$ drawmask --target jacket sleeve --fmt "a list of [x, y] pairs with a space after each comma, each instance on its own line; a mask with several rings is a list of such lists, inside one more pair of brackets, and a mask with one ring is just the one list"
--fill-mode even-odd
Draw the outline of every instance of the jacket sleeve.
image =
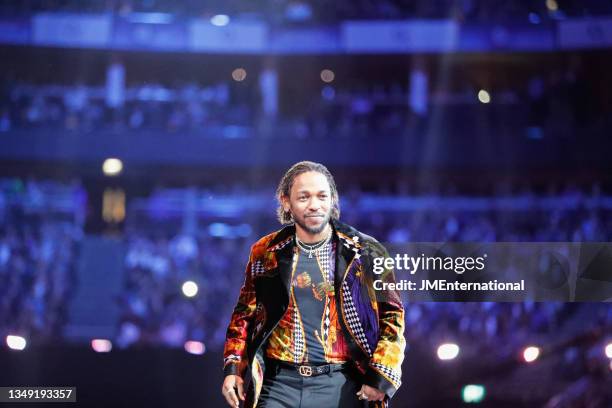
[[[399, 293], [394, 290], [374, 290], [371, 285], [378, 307], [379, 337], [377, 345], [372, 355], [365, 373], [364, 383], [383, 391], [390, 399], [401, 385], [401, 369], [406, 344], [404, 336], [404, 311]], [[380, 275], [373, 274], [373, 257], [389, 257], [385, 248], [376, 241], [371, 250], [365, 267], [368, 268], [368, 273], [373, 279], [391, 283], [395, 281], [393, 269], [385, 269]]]
[[255, 290], [251, 268], [253, 260], [253, 252], [252, 250], [246, 267], [244, 283], [240, 290], [240, 293], [232, 314], [226, 335], [226, 340], [224, 348], [224, 375], [238, 375], [243, 376], [248, 363], [247, 352], [247, 347], [248, 333], [252, 330], [251, 325], [256, 307], [256, 301]]

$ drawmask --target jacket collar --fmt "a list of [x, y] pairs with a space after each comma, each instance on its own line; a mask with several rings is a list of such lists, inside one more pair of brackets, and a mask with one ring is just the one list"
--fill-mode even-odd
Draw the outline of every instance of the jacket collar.
[[274, 238], [270, 242], [267, 247], [267, 251], [277, 251], [283, 248], [292, 242], [295, 235], [295, 226], [292, 224], [284, 227], [275, 234]]
[[352, 227], [337, 220], [332, 220], [332, 225], [338, 238], [344, 247], [349, 249], [357, 253], [362, 247], [362, 244], [360, 240], [358, 231]]
[[[349, 267], [355, 258], [357, 261], [361, 255], [362, 244], [359, 237], [357, 230], [337, 220], [331, 220], [333, 232], [333, 240], [336, 245], [335, 281], [336, 291], [338, 291]], [[295, 225], [287, 225], [279, 231], [267, 246], [267, 251], [276, 253], [277, 265], [279, 269], [279, 273], [287, 289], [289, 289], [293, 256], [295, 229]]]
[[336, 294], [339, 294], [339, 290], [349, 268], [354, 260], [360, 259], [362, 246], [357, 231], [353, 228], [337, 220], [333, 220], [332, 225], [335, 231], [336, 247], [335, 282]]
[[295, 225], [287, 225], [279, 231], [277, 233], [267, 246], [267, 251], [274, 254], [272, 258], [276, 260], [276, 266], [279, 275], [288, 294], [290, 293], [290, 288], [292, 271], [292, 267], [295, 230]]

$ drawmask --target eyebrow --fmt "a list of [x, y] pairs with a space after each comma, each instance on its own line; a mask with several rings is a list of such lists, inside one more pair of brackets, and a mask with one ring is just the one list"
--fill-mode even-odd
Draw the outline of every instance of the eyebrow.
[[[308, 190], [299, 190], [297, 193], [297, 194], [310, 193]], [[324, 193], [329, 193], [329, 191], [327, 190], [321, 190], [317, 192], [317, 194]]]

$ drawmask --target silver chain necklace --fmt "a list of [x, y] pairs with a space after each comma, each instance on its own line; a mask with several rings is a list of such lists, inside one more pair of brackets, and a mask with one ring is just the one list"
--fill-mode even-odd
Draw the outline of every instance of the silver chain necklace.
[[295, 238], [297, 244], [299, 248], [308, 253], [308, 258], [313, 258], [311, 257], [328, 243], [330, 242], [331, 238], [331, 234], [329, 234], [329, 236], [321, 241], [317, 243], [311, 245], [304, 243], [298, 239], [297, 234]]

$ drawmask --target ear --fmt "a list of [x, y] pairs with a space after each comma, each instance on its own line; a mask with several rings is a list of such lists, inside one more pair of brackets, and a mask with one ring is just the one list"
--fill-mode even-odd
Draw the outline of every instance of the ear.
[[285, 195], [281, 195], [280, 198], [283, 208], [284, 211], [287, 212], [290, 210], [290, 203], [289, 198]]

